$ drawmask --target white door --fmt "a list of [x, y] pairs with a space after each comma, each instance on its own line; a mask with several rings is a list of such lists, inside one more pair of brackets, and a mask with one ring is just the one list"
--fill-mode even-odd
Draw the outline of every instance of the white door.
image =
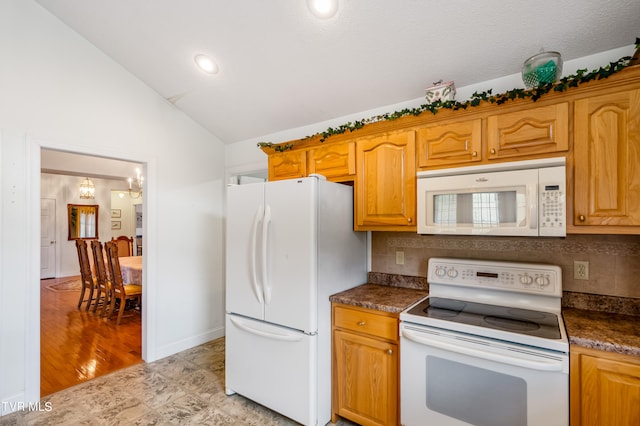
[[261, 285], [262, 274], [259, 265], [258, 248], [261, 242], [260, 231], [263, 218], [264, 194], [264, 183], [258, 183], [245, 185], [228, 187], [227, 196], [226, 251], [226, 311], [258, 319], [264, 319], [263, 300], [263, 293]]
[[316, 277], [317, 231], [317, 181], [313, 178], [272, 181], [265, 186], [265, 206], [266, 212], [263, 226], [267, 226], [267, 240], [266, 251], [267, 273], [265, 279], [265, 321], [310, 333], [317, 331], [317, 281]]
[[41, 271], [41, 279], [54, 278], [56, 274], [56, 255], [56, 240], [55, 235], [56, 227], [55, 208], [56, 206], [55, 199], [41, 199], [41, 255], [40, 259]]

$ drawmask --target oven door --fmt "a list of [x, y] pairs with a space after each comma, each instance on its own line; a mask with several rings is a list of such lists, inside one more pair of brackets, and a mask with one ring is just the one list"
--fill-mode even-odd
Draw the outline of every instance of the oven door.
[[402, 322], [400, 327], [401, 341], [401, 423], [406, 426], [438, 425], [443, 426], [459, 425], [496, 426], [540, 426], [569, 425], [569, 397], [568, 354], [474, 336]]

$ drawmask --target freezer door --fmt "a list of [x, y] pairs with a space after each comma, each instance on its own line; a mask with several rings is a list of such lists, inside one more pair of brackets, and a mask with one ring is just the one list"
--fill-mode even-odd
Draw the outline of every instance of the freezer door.
[[[250, 399], [305, 425], [315, 425], [317, 420], [317, 363], [316, 354], [317, 337], [266, 323], [232, 315], [227, 315], [226, 323], [225, 366], [226, 394], [238, 393]], [[330, 413], [325, 413], [322, 424], [328, 423]]]
[[266, 267], [266, 276], [264, 281], [265, 293], [265, 320], [270, 322], [310, 333], [317, 332], [317, 237], [317, 200], [318, 182], [314, 177], [270, 182], [265, 186], [265, 215], [264, 224]]
[[260, 231], [263, 219], [264, 199], [264, 191], [265, 185], [261, 183], [227, 187], [226, 252], [226, 311], [236, 313], [250, 317], [260, 319], [264, 318], [263, 294], [261, 284], [259, 247], [261, 246], [260, 237]]

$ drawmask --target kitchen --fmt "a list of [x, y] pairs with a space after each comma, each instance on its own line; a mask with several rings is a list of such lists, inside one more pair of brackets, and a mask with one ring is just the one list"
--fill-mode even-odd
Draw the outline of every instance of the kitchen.
[[[225, 167], [231, 172], [262, 168], [267, 164], [264, 154], [255, 148], [256, 139], [225, 147], [197, 126], [188, 125], [167, 105], [166, 115], [175, 119], [170, 124], [182, 130], [182, 149], [170, 148], [171, 140], [152, 148], [161, 132], [151, 130], [164, 120], [144, 112], [162, 100], [118, 69], [104, 56], [45, 13], [35, 3], [27, 2], [26, 6], [11, 5], [3, 16], [17, 16], [24, 19], [6, 23], [6, 41], [18, 34], [25, 52], [47, 53], [56, 49], [43, 49], [22, 28], [39, 28], [40, 39], [55, 43], [47, 31], [51, 31], [60, 39], [54, 46], [74, 55], [97, 64], [79, 71], [70, 66], [63, 68], [69, 77], [54, 73], [48, 77], [67, 82], [62, 86], [80, 91], [54, 92], [44, 103], [41, 97], [49, 92], [46, 87], [21, 84], [18, 75], [31, 75], [37, 67], [15, 67], [11, 79], [19, 85], [13, 92], [13, 105], [29, 104], [29, 108], [5, 108], [2, 141], [4, 219], [14, 226], [2, 228], [2, 242], [19, 243], [20, 249], [13, 252], [3, 250], [3, 290], [13, 305], [27, 308], [29, 298], [27, 289], [9, 283], [28, 283], [30, 266], [21, 253], [29, 252], [29, 238], [21, 230], [30, 229], [30, 203], [22, 197], [31, 189], [25, 176], [33, 180], [26, 150], [34, 140], [51, 148], [92, 153], [149, 164], [148, 202], [160, 213], [150, 217], [149, 245], [161, 247], [148, 251], [148, 263], [158, 265], [149, 271], [148, 281], [154, 283], [147, 296], [158, 300], [157, 310], [150, 312], [149, 334], [146, 338], [147, 359], [151, 361], [223, 335], [223, 310], [219, 302], [213, 310], [199, 300], [206, 299], [221, 300], [223, 276], [220, 259], [221, 247], [209, 241], [179, 249], [162, 245], [179, 235], [189, 241], [199, 241], [203, 231], [222, 238], [221, 209]], [[413, 238], [407, 234], [380, 234], [375, 232], [371, 244], [382, 249], [372, 249], [372, 265], [385, 265], [381, 272], [411, 275], [416, 271], [425, 277], [424, 251], [451, 242], [445, 238]], [[16, 337], [1, 346], [26, 349], [17, 352], [3, 353], [3, 365], [13, 367], [1, 375], [2, 398], [33, 398], [33, 373], [28, 373], [34, 346], [28, 337]], [[597, 274], [599, 269], [594, 266], [602, 253], [615, 258], [629, 273], [620, 273], [627, 279], [620, 282], [622, 295], [632, 291], [634, 256], [624, 254], [634, 250], [633, 237], [571, 237], [576, 260], [583, 260], [583, 243], [596, 243], [600, 248], [592, 256], [590, 272]], [[118, 96], [134, 99], [134, 106], [119, 99], [109, 90], [77, 85], [94, 72], [105, 81], [127, 80]], [[196, 305], [185, 293], [179, 301], [169, 300], [168, 290], [179, 277], [197, 297]], [[52, 114], [57, 108], [44, 106], [55, 105], [69, 93], [78, 93], [82, 102], [69, 104], [64, 114]], [[186, 321], [180, 327], [158, 313], [175, 306]], [[602, 280], [582, 286], [568, 281], [575, 288], [596, 287], [597, 292], [611, 293], [611, 284]], [[23, 316], [14, 307], [3, 305], [3, 325]], [[509, 254], [512, 247], [522, 247], [537, 254], [533, 241], [530, 247], [516, 239], [514, 244], [497, 246], [498, 252]], [[592, 68], [629, 53], [627, 48], [624, 54], [618, 51], [587, 66]], [[296, 135], [271, 138], [275, 141], [292, 139], [325, 127], [321, 125], [309, 130], [298, 130]], [[170, 261], [176, 258], [183, 260], [190, 266], [187, 276]], [[401, 269], [395, 263], [397, 247], [405, 251], [405, 267]], [[215, 194], [216, 200], [195, 202], [203, 191]], [[16, 324], [21, 330], [32, 330], [33, 322], [26, 319]], [[204, 251], [218, 253], [213, 263], [199, 254]], [[481, 249], [483, 238], [468, 243], [470, 249]], [[99, 139], [94, 145], [83, 142], [89, 135]], [[44, 55], [53, 63], [59, 63], [59, 58]], [[204, 276], [211, 278], [218, 286], [203, 281]], [[81, 92], [88, 89], [92, 96], [82, 97]], [[197, 154], [186, 153], [185, 144]], [[104, 118], [104, 111], [115, 117]], [[112, 140], [123, 140], [114, 146]], [[559, 242], [554, 248], [563, 250]], [[97, 100], [109, 103], [96, 105]], [[14, 46], [6, 50], [14, 53]]]
[[[500, 120], [509, 122], [508, 115], [517, 115], [520, 121], [537, 121], [537, 125], [542, 127], [542, 118], [534, 118], [534, 113], [549, 109], [558, 111], [565, 108], [568, 95], [556, 95], [554, 100], [540, 100], [534, 105], [525, 102], [515, 103], [510, 106], [485, 107], [483, 113], [455, 112], [446, 115], [436, 124], [431, 123], [437, 120], [430, 117], [408, 118], [403, 122], [397, 124], [395, 128], [386, 127], [378, 135], [372, 125], [369, 133], [332, 136], [329, 140], [325, 141], [320, 155], [317, 155], [315, 145], [307, 140], [287, 142], [284, 146], [290, 146], [285, 152], [278, 151], [277, 147], [262, 147], [270, 156], [270, 170], [274, 174], [288, 171], [294, 173], [300, 171], [286, 162], [295, 163], [297, 157], [306, 155], [309, 164], [314, 164], [315, 169], [308, 168], [309, 173], [318, 171], [319, 163], [316, 159], [325, 158], [327, 151], [334, 152], [337, 158], [341, 145], [350, 144], [355, 140], [357, 165], [355, 170], [356, 192], [356, 228], [374, 230], [382, 227], [385, 232], [372, 232], [373, 271], [393, 271], [393, 273], [377, 274], [370, 274], [369, 281], [373, 283], [384, 283], [403, 287], [402, 283], [419, 287], [426, 284], [415, 277], [426, 276], [433, 278], [433, 270], [427, 268], [426, 260], [443, 257], [451, 258], [504, 260], [530, 263], [534, 262], [561, 266], [563, 280], [563, 293], [557, 293], [556, 297], [562, 296], [562, 305], [565, 309], [565, 318], [568, 318], [567, 329], [578, 333], [572, 336], [572, 343], [579, 342], [583, 344], [574, 345], [572, 351], [572, 368], [576, 368], [572, 377], [572, 401], [578, 408], [572, 407], [572, 417], [575, 421], [580, 415], [580, 410], [587, 410], [590, 405], [594, 410], [603, 410], [601, 415], [605, 416], [606, 408], [599, 406], [601, 399], [596, 397], [597, 404], [591, 399], [594, 385], [588, 375], [584, 377], [584, 385], [580, 384], [582, 362], [586, 366], [589, 362], [583, 360], [595, 355], [588, 350], [593, 348], [604, 349], [613, 352], [613, 360], [627, 362], [631, 376], [627, 376], [630, 383], [634, 383], [633, 373], [637, 360], [632, 355], [637, 353], [637, 335], [634, 316], [624, 316], [637, 314], [637, 282], [633, 275], [637, 270], [637, 257], [638, 241], [636, 235], [637, 227], [625, 227], [607, 223], [606, 200], [598, 200], [596, 188], [589, 187], [587, 194], [594, 199], [590, 205], [597, 205], [601, 210], [589, 218], [583, 216], [578, 201], [585, 195], [576, 188], [566, 187], [567, 198], [557, 205], [557, 193], [565, 194], [564, 178], [565, 173], [569, 182], [576, 182], [580, 164], [573, 162], [582, 148], [579, 139], [574, 139], [575, 146], [567, 156], [567, 162], [573, 165], [566, 174], [564, 167], [564, 156], [559, 157], [564, 149], [555, 150], [560, 143], [555, 143], [563, 138], [562, 131], [548, 132], [547, 135], [555, 135], [550, 139], [534, 139], [528, 147], [520, 138], [520, 151], [516, 154], [522, 157], [521, 161], [491, 163], [491, 157], [481, 162], [482, 165], [470, 165], [459, 168], [425, 169], [418, 173], [417, 188], [418, 209], [415, 217], [412, 209], [402, 209], [399, 205], [415, 193], [407, 188], [405, 197], [394, 197], [398, 202], [394, 211], [398, 216], [400, 212], [407, 212], [404, 222], [394, 223], [381, 215], [365, 225], [359, 225], [358, 220], [364, 216], [371, 218], [376, 204], [374, 200], [376, 191], [383, 191], [392, 184], [387, 183], [391, 176], [397, 176], [397, 181], [401, 181], [403, 172], [400, 167], [385, 174], [387, 181], [367, 187], [369, 192], [358, 191], [358, 184], [369, 160], [365, 155], [370, 147], [381, 147], [380, 151], [400, 145], [405, 138], [417, 145], [428, 139], [420, 136], [428, 133], [421, 130], [427, 125], [437, 129], [447, 129], [447, 123], [451, 122], [455, 125], [462, 120], [472, 121], [479, 118], [488, 126], [498, 115]], [[467, 230], [464, 223], [459, 225], [455, 222], [438, 226], [424, 226], [436, 221], [436, 197], [446, 197], [445, 202], [457, 201], [457, 212], [460, 217], [472, 217], [463, 208], [468, 204], [466, 195], [509, 194], [515, 186], [525, 187], [528, 178], [520, 178], [515, 175], [523, 165], [529, 166], [528, 172], [533, 165], [539, 166], [542, 162], [546, 166], [562, 165], [560, 179], [553, 181], [551, 170], [558, 167], [547, 167], [539, 169], [541, 180], [544, 175], [545, 181], [540, 180], [539, 186], [550, 194], [540, 197], [539, 211], [550, 217], [541, 217], [531, 221], [518, 219], [514, 225], [507, 224], [490, 229], [486, 233], [480, 225]], [[391, 419], [388, 418], [389, 412], [363, 411], [362, 404], [358, 410], [353, 404], [357, 400], [354, 395], [349, 396], [349, 387], [359, 389], [360, 394], [366, 393], [366, 387], [360, 388], [353, 384], [360, 382], [353, 377], [343, 381], [340, 376], [350, 368], [337, 368], [342, 372], [338, 376], [338, 414], [365, 424], [393, 424], [393, 409], [390, 408]], [[616, 312], [623, 315], [619, 317], [611, 317], [608, 321], [597, 325], [575, 315], [575, 311], [570, 308], [580, 308], [595, 311]], [[595, 260], [603, 257], [601, 266], [605, 271], [603, 277], [591, 275], [593, 280], [607, 280], [603, 284], [609, 288], [598, 297], [598, 290], [580, 284], [590, 278], [589, 274], [594, 272], [592, 265]], [[342, 305], [353, 305], [357, 306], [378, 305], [374, 298], [369, 298], [362, 294], [350, 297], [341, 294], [338, 302]], [[536, 152], [538, 159], [531, 159], [526, 152], [542, 140], [552, 150], [551, 154], [541, 155]], [[590, 131], [598, 134], [598, 143], [613, 144], [618, 136], [611, 138], [604, 136], [607, 132], [598, 132], [596, 124], [590, 124]], [[401, 374], [401, 411], [405, 409], [404, 402], [416, 392], [415, 388], [407, 392], [404, 387], [405, 377]], [[558, 239], [552, 237], [565, 235], [556, 233], [553, 224], [568, 220], [567, 229], [569, 233], [565, 238]], [[622, 416], [629, 415], [626, 419], [618, 418], [615, 424], [633, 424], [636, 413], [621, 407]], [[341, 337], [350, 327], [337, 315], [338, 309], [349, 309], [342, 306], [337, 306], [334, 321], [339, 322], [338, 329]], [[555, 418], [558, 424], [563, 424], [562, 413], [568, 418], [569, 401], [567, 399], [562, 410], [549, 407], [560, 418]], [[502, 148], [502, 143], [494, 150], [485, 139], [479, 152], [493, 155]], [[620, 129], [620, 142], [623, 147], [627, 140], [634, 140], [635, 136], [630, 130]], [[389, 355], [397, 349], [397, 337], [387, 335], [382, 341], [389, 341]], [[488, 421], [469, 421], [474, 424], [518, 424], [512, 419], [504, 422], [493, 419]], [[633, 162], [627, 162], [626, 157], [620, 157], [618, 164], [621, 170], [634, 169]], [[562, 114], [557, 114], [548, 125], [556, 129], [561, 128]], [[599, 338], [593, 340], [581, 333], [588, 332], [590, 328], [598, 329]], [[543, 288], [551, 284], [541, 275], [535, 278], [535, 284]], [[629, 235], [591, 235], [602, 231], [607, 225], [611, 231]], [[533, 230], [537, 232], [540, 223], [540, 238], [522, 238], [517, 235], [527, 235]], [[489, 277], [494, 275], [498, 278], [497, 272], [478, 269], [478, 276]], [[632, 384], [628, 391], [624, 386], [613, 393], [619, 397], [628, 392], [634, 393]], [[451, 161], [462, 163], [468, 158], [475, 159], [477, 156], [463, 154]], [[387, 228], [400, 228], [404, 226], [409, 232], [402, 233], [387, 232]], [[578, 402], [579, 389], [587, 389], [582, 405]], [[337, 181], [348, 180], [348, 176], [337, 173], [331, 177]], [[524, 199], [530, 198], [535, 205], [538, 197], [534, 191], [532, 196], [523, 192]], [[598, 169], [597, 177], [606, 179], [605, 166]], [[625, 194], [631, 194], [634, 190], [620, 189], [618, 193], [623, 196], [617, 200], [624, 199]], [[496, 180], [495, 193], [490, 187], [494, 175], [505, 178]], [[515, 207], [499, 213], [509, 217], [509, 211], [517, 212], [517, 204], [511, 204]], [[584, 411], [585, 421], [589, 422], [596, 414]], [[615, 213], [616, 220], [620, 223], [626, 219], [624, 214]], [[636, 197], [632, 196], [628, 201], [620, 201], [619, 206], [627, 202], [631, 205], [635, 204]], [[460, 193], [454, 192], [458, 187], [447, 185], [450, 181], [452, 185], [459, 184], [465, 190]], [[348, 364], [346, 356], [337, 352], [334, 356]], [[416, 420], [405, 419], [401, 413], [400, 419], [408, 424], [415, 424]], [[583, 98], [576, 98], [576, 109], [585, 102]], [[550, 400], [558, 400], [562, 395], [552, 395], [548, 389]], [[377, 405], [372, 400], [369, 405], [363, 405], [372, 410]], [[568, 374], [568, 356], [562, 369]], [[510, 199], [517, 201], [517, 197], [504, 197], [508, 207]], [[360, 373], [361, 382], [366, 382], [368, 375]], [[418, 232], [437, 235], [415, 235], [416, 222]], [[599, 164], [598, 159], [591, 154], [592, 164]], [[598, 99], [597, 92], [590, 92], [591, 99]], [[559, 310], [561, 300], [557, 299], [554, 309]], [[429, 178], [434, 181], [432, 184], [421, 186]], [[567, 395], [568, 378], [565, 378], [565, 399]], [[610, 100], [616, 91], [612, 90], [606, 95]], [[420, 211], [426, 207], [428, 214], [422, 217]], [[635, 74], [629, 71], [625, 74], [633, 80]], [[411, 264], [412, 272], [406, 273], [407, 263]], [[437, 211], [446, 210], [447, 205], [443, 203]], [[630, 216], [635, 215], [635, 209], [626, 210]], [[595, 313], [595, 317], [604, 316], [599, 319], [606, 318], [606, 314]], [[443, 269], [442, 270], [456, 274], [456, 269]], [[403, 131], [410, 136], [403, 138], [394, 135], [402, 135]], [[608, 326], [611, 334], [601, 333]], [[358, 208], [368, 209], [366, 213], [358, 212]], [[388, 407], [393, 406], [391, 397], [387, 402]], [[524, 276], [522, 280], [526, 287], [529, 283]], [[352, 351], [357, 353], [358, 349], [353, 349], [355, 343], [351, 342]], [[481, 236], [483, 233], [503, 236]], [[626, 275], [629, 269], [635, 271], [632, 275]], [[544, 232], [552, 238], [542, 238]], [[401, 373], [405, 369], [401, 361], [400, 365]], [[348, 168], [342, 168], [343, 172], [348, 175]], [[635, 152], [632, 148], [621, 152]], [[472, 185], [465, 180], [476, 180]], [[532, 117], [523, 119], [524, 113]], [[551, 229], [544, 229], [544, 225], [551, 226]], [[549, 424], [551, 420], [547, 419], [543, 424]], [[576, 114], [575, 123], [580, 123]], [[412, 159], [403, 164], [412, 164]], [[389, 289], [389, 298], [394, 293]], [[400, 338], [400, 349], [404, 348]], [[412, 404], [419, 405], [420, 399]], [[614, 173], [608, 175], [626, 176]], [[420, 164], [422, 157], [415, 161]], [[457, 233], [461, 236], [446, 235]], [[622, 403], [625, 408], [629, 401]], [[511, 152], [511, 160], [516, 155]], [[621, 184], [618, 188], [628, 188]], [[622, 266], [623, 270], [617, 269], [618, 265]], [[612, 290], [611, 286], [612, 282], [616, 285]], [[563, 352], [567, 352], [567, 342]], [[403, 189], [402, 184], [395, 187]], [[617, 359], [616, 352], [622, 356]], [[418, 145], [417, 155], [421, 152]], [[364, 334], [363, 328], [358, 335]], [[507, 128], [504, 133], [510, 135]], [[591, 365], [583, 368], [595, 368]], [[614, 304], [621, 309], [613, 308]], [[535, 415], [528, 420], [533, 421]], [[489, 167], [489, 173], [484, 172]], [[608, 193], [603, 196], [608, 199]], [[415, 359], [411, 365], [416, 365]], [[334, 399], [334, 414], [336, 409]], [[498, 265], [491, 268], [498, 269]], [[341, 343], [345, 339], [340, 337]], [[410, 263], [406, 259], [412, 259]]]

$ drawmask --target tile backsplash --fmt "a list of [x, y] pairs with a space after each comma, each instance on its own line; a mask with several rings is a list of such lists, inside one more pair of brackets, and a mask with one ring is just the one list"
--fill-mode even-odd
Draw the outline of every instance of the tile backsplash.
[[[395, 232], [372, 232], [372, 272], [377, 272], [422, 277], [426, 277], [427, 261], [429, 257], [453, 257], [554, 264], [562, 267], [563, 281], [563, 290], [567, 291], [624, 297], [640, 298], [640, 235], [569, 235], [565, 238], [490, 237], [462, 236], [427, 236], [415, 234]], [[574, 280], [574, 261], [589, 261], [589, 280]], [[396, 264], [396, 251], [404, 251], [404, 264]]]

